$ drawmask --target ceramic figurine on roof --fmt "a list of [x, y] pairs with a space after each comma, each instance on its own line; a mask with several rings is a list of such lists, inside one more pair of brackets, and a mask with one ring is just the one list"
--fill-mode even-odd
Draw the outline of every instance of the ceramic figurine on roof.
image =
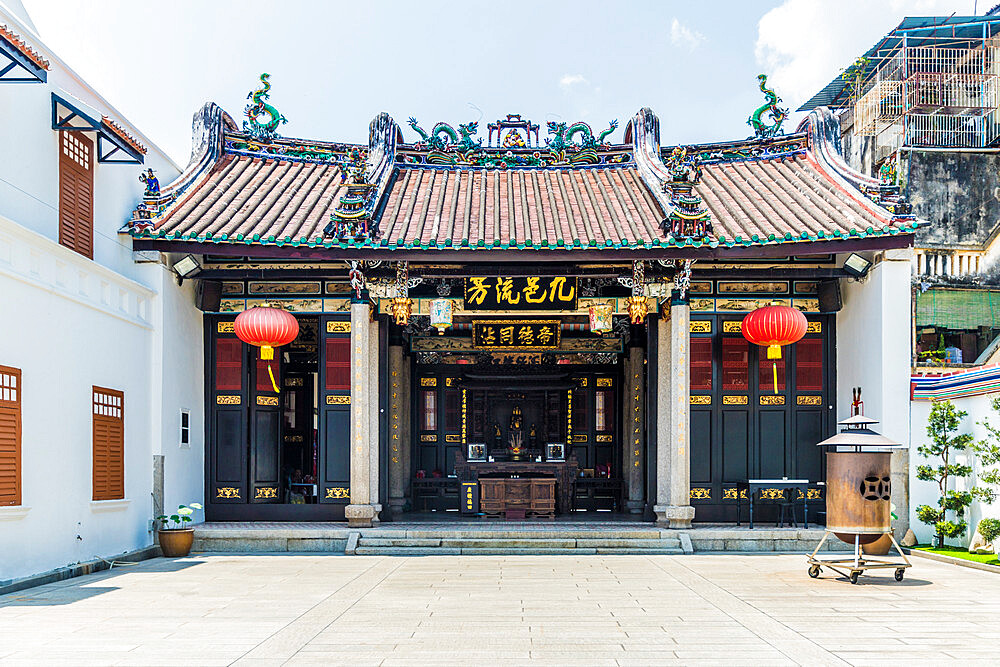
[[[248, 94], [248, 99], [253, 101], [244, 108], [247, 120], [243, 122], [243, 130], [259, 141], [267, 141], [278, 137], [276, 131], [279, 124], [287, 123], [287, 119], [278, 112], [276, 108], [264, 101], [269, 98], [269, 91], [271, 87], [269, 80], [270, 74], [262, 73], [260, 77], [261, 87]], [[266, 122], [261, 122], [261, 116], [266, 117]]]
[[374, 188], [372, 184], [365, 182], [365, 175], [367, 164], [367, 152], [356, 147], [349, 151], [347, 159], [340, 164], [342, 180], [346, 180], [346, 190], [339, 200], [324, 231], [324, 235], [341, 239], [363, 239], [368, 237], [368, 215], [365, 207]]
[[147, 172], [139, 174], [139, 181], [145, 185], [144, 197], [157, 197], [160, 193], [160, 186], [158, 180], [155, 176], [152, 168], [148, 168]]
[[671, 211], [661, 224], [663, 231], [678, 241], [689, 240], [701, 240], [712, 233], [711, 215], [703, 203], [701, 197], [694, 193], [693, 187], [701, 180], [702, 169], [696, 154], [690, 153], [686, 147], [675, 147], [670, 155], [664, 162], [671, 179], [663, 184], [664, 192], [670, 196]]
[[[510, 148], [524, 148], [531, 147], [531, 138], [534, 133], [534, 147], [539, 147], [539, 125], [522, 118], [520, 114], [507, 114], [504, 120], [498, 120], [487, 125], [489, 131], [488, 146], [492, 146], [493, 134], [496, 133], [498, 141], [497, 147]], [[508, 131], [503, 136], [501, 142], [501, 135], [504, 130]]]
[[[577, 122], [568, 127], [566, 122], [547, 122], [547, 129], [550, 135], [554, 135], [551, 139], [547, 138], [546, 143], [551, 150], [562, 151], [570, 149], [595, 149], [604, 144], [604, 139], [618, 127], [618, 122], [615, 118], [609, 123], [609, 128], [600, 133], [596, 139], [590, 126], [584, 122]], [[581, 140], [578, 145], [573, 139], [579, 134]]]
[[[770, 138], [783, 133], [782, 125], [789, 113], [788, 109], [778, 106], [781, 100], [774, 91], [766, 87], [767, 75], [759, 73], [758, 77], [760, 90], [765, 96], [766, 102], [755, 110], [748, 120], [748, 124], [752, 126], [757, 138]], [[764, 124], [762, 118], [765, 113], [771, 117], [772, 123], [768, 125]]]
[[459, 125], [457, 132], [450, 124], [443, 122], [437, 123], [429, 134], [421, 128], [415, 118], [410, 117], [407, 122], [421, 137], [421, 143], [432, 149], [440, 151], [453, 150], [460, 152], [466, 152], [477, 149], [481, 146], [482, 140], [476, 141], [472, 138], [478, 131], [478, 121]]

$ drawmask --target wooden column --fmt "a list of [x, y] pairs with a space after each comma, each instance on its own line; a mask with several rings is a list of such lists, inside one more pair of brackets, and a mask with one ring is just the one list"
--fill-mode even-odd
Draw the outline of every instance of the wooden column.
[[[350, 503], [345, 509], [345, 515], [351, 527], [371, 527], [381, 508], [377, 503], [378, 445], [377, 438], [372, 441], [372, 380], [377, 377], [371, 370], [371, 347], [372, 329], [367, 298], [351, 304], [351, 412]], [[377, 328], [375, 338], [377, 346]]]
[[681, 299], [676, 292], [670, 303], [670, 319], [660, 337], [660, 359], [669, 358], [669, 367], [664, 369], [661, 361], [658, 376], [660, 391], [660, 417], [666, 416], [668, 424], [658, 427], [658, 475], [657, 504], [654, 508], [658, 522], [672, 528], [690, 528], [696, 509], [690, 505], [690, 453], [689, 449], [690, 401], [689, 370], [690, 312], [688, 299]]

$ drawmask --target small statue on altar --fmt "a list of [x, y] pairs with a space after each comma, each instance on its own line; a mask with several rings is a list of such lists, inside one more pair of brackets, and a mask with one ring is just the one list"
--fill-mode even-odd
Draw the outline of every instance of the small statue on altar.
[[525, 453], [525, 448], [522, 413], [520, 406], [515, 405], [512, 412], [509, 424], [508, 435], [508, 442], [512, 460], [516, 461], [520, 460]]
[[532, 422], [530, 429], [528, 439], [528, 444], [529, 448], [533, 449], [537, 449], [538, 447], [536, 428], [535, 424]]

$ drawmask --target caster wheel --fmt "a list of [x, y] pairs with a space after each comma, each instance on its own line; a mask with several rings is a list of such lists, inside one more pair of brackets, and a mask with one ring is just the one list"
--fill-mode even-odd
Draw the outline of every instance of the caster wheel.
[[821, 571], [819, 566], [814, 565], [808, 569], [808, 573], [809, 577], [813, 578], [817, 578]]
[[852, 571], [849, 576], [851, 584], [857, 584], [859, 579], [860, 573], [859, 571]]
[[904, 578], [904, 569], [896, 569], [894, 573], [895, 580], [898, 582], [902, 581]]

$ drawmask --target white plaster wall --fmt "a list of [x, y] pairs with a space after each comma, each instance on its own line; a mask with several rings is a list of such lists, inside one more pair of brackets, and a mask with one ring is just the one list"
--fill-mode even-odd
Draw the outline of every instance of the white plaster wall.
[[130, 240], [117, 233], [140, 200], [144, 188], [138, 180], [138, 174], [149, 167], [153, 168], [162, 184], [170, 183], [179, 173], [178, 167], [70, 69], [20, 22], [0, 7], [0, 23], [5, 23], [25, 38], [32, 47], [51, 62], [47, 83], [0, 85], [0, 192], [0, 215], [58, 242], [58, 166], [60, 133], [51, 129], [51, 93], [56, 93], [67, 99], [77, 98], [99, 115], [107, 115], [128, 129], [129, 133], [148, 149], [144, 165], [96, 164], [97, 141], [93, 131], [85, 134], [95, 145], [94, 260], [132, 279], [140, 280], [140, 271], [132, 261]]
[[[923, 464], [939, 466], [939, 459], [925, 459], [916, 452], [917, 446], [929, 444], [930, 440], [926, 433], [927, 421], [933, 402], [920, 400], [911, 402], [912, 445], [910, 473], [911, 505], [911, 528], [921, 543], [930, 543], [934, 533], [933, 528], [918, 521], [915, 512], [917, 506], [925, 504], [936, 507], [938, 488], [935, 482], [918, 481], [916, 477], [916, 466]], [[971, 433], [976, 440], [986, 439], [988, 433], [979, 423], [988, 418], [995, 427], [1000, 427], [1000, 416], [992, 410], [991, 403], [996, 394], [988, 394], [952, 400], [956, 407], [968, 413], [961, 423], [957, 433]], [[946, 540], [950, 544], [960, 544], [966, 547], [979, 520], [986, 517], [1000, 518], [1000, 502], [993, 505], [985, 505], [975, 500], [966, 516], [970, 529], [964, 538]], [[975, 471], [972, 477], [959, 479], [949, 484], [949, 488], [961, 491], [967, 490], [978, 483]], [[971, 465], [969, 452], [957, 454], [956, 462]], [[1000, 496], [1000, 486], [996, 490]]]
[[[194, 308], [193, 282], [178, 288], [173, 273], [160, 264], [134, 264], [129, 237], [117, 234], [143, 193], [138, 173], [151, 166], [164, 184], [180, 174], [177, 166], [51, 52], [0, 5], [0, 23], [6, 23], [52, 63], [46, 84], [0, 85], [0, 273], [0, 363], [22, 370], [22, 506], [0, 508], [0, 583], [98, 557], [107, 557], [153, 544], [149, 523], [152, 517], [153, 453], [165, 455], [165, 507], [203, 500], [204, 447], [202, 314]], [[58, 245], [58, 179], [59, 133], [51, 129], [51, 92], [73, 97], [124, 125], [148, 150], [144, 165], [95, 164], [94, 253], [93, 261]], [[91, 389], [96, 384], [125, 392], [125, 503], [92, 503], [92, 452]], [[191, 409], [191, 447], [179, 448], [179, 410], [184, 407]]]
[[[837, 422], [849, 416], [853, 387], [861, 387], [866, 415], [881, 421], [875, 428], [882, 434], [906, 446], [910, 446], [909, 390], [910, 365], [910, 287], [911, 251], [886, 251], [884, 260], [874, 264], [863, 282], [841, 281], [843, 307], [837, 316]], [[908, 515], [906, 488], [906, 451], [893, 454], [893, 502], [900, 520], [895, 522], [897, 532], [905, 530]]]

